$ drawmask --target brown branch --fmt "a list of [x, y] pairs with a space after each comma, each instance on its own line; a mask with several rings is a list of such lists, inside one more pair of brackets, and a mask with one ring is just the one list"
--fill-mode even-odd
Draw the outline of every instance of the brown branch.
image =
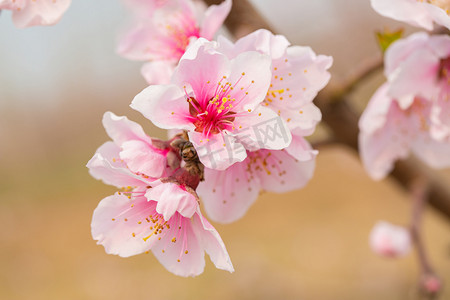
[[[323, 120], [328, 126], [338, 142], [344, 144], [357, 151], [358, 149], [358, 122], [359, 116], [351, 107], [347, 102], [348, 95], [361, 81], [370, 76], [375, 72], [380, 69], [381, 65], [378, 60], [373, 63], [352, 76], [350, 80], [344, 81], [344, 86], [336, 89], [330, 85], [321, 92], [320, 92], [315, 101], [316, 105], [321, 109], [323, 116]], [[389, 175], [395, 180], [406, 190], [408, 190], [414, 179], [425, 173], [428, 178], [430, 183], [429, 194], [429, 201], [432, 206], [450, 219], [450, 187], [437, 177], [435, 172], [432, 171], [422, 163], [411, 159], [397, 162], [394, 171]], [[265, 28], [271, 30], [271, 26], [247, 0], [235, 0], [230, 14], [225, 23], [230, 32], [237, 38], [261, 28]], [[221, 3], [223, 0], [204, 0], [208, 5]]]

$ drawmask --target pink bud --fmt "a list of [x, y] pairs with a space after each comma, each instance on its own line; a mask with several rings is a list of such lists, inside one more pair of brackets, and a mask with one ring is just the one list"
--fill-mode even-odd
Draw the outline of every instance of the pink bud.
[[378, 254], [382, 256], [389, 257], [400, 257], [408, 254], [411, 248], [411, 239], [409, 231], [403, 227], [394, 225], [384, 221], [379, 221], [374, 227], [370, 235], [370, 245], [373, 251]]
[[436, 295], [442, 289], [442, 285], [441, 281], [436, 275], [432, 274], [427, 274], [422, 277], [421, 282], [421, 287], [423, 292], [428, 295]]

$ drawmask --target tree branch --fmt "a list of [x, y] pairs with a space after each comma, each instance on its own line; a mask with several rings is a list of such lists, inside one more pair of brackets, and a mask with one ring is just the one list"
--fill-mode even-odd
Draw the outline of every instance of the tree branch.
[[[380, 60], [372, 63], [366, 66], [354, 74], [350, 79], [343, 81], [344, 85], [334, 89], [330, 84], [322, 91], [319, 94], [315, 100], [315, 104], [321, 109], [323, 116], [323, 121], [327, 124], [337, 141], [348, 146], [357, 151], [358, 151], [358, 123], [359, 115], [352, 109], [347, 100], [349, 95], [357, 85], [377, 71], [381, 68]], [[420, 175], [425, 173], [429, 180], [429, 201], [432, 206], [450, 219], [450, 187], [439, 179], [435, 172], [431, 170], [422, 163], [411, 159], [403, 161], [398, 161], [393, 172], [389, 175], [395, 180], [406, 190], [408, 190], [414, 179]], [[235, 0], [231, 12], [225, 23], [230, 32], [237, 38], [241, 37], [257, 29], [264, 28], [272, 31], [271, 26], [258, 12], [251, 4], [248, 0]], [[208, 5], [221, 3], [223, 0], [204, 0]]]

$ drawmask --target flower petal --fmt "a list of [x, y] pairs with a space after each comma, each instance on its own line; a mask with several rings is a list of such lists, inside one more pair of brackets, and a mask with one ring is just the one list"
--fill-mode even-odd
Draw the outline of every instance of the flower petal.
[[208, 216], [214, 221], [222, 223], [231, 223], [241, 218], [256, 200], [260, 191], [260, 185], [259, 178], [250, 174], [247, 170], [249, 162], [249, 157], [242, 162], [237, 162], [225, 170], [217, 170], [206, 168], [204, 173], [205, 181], [201, 182], [197, 188], [197, 192], [201, 198]]
[[209, 137], [205, 137], [203, 133], [199, 133], [194, 131], [188, 133], [190, 141], [192, 142], [196, 150], [200, 160], [206, 168], [221, 170], [225, 169], [237, 162], [243, 161], [246, 157], [246, 151], [242, 144], [236, 142], [234, 137], [223, 133], [211, 135]]
[[292, 138], [291, 133], [285, 121], [284, 121], [273, 111], [264, 107], [259, 106], [247, 116], [238, 118], [234, 122], [237, 130], [232, 132], [232, 133], [236, 138], [238, 142], [244, 145], [246, 149], [253, 151], [264, 148], [265, 149], [273, 149], [277, 150], [285, 148], [291, 143]]
[[223, 242], [219, 234], [215, 228], [202, 216], [198, 209], [198, 213], [194, 215], [192, 221], [193, 229], [195, 233], [199, 240], [200, 245], [206, 252], [210, 257], [211, 260], [217, 268], [231, 272], [234, 272], [234, 269], [230, 259], [229, 255]]
[[219, 5], [213, 5], [209, 6], [205, 13], [203, 21], [201, 23], [200, 36], [210, 40], [214, 37], [214, 35], [223, 23], [226, 18], [231, 10], [232, 2], [231, 0], [225, 0]]
[[234, 88], [228, 93], [230, 97], [236, 99], [236, 101], [233, 105], [235, 111], [243, 111], [254, 110], [264, 99], [269, 88], [272, 74], [271, 71], [271, 60], [268, 55], [259, 53], [254, 51], [248, 51], [240, 54], [231, 60], [231, 72], [227, 80]]
[[[413, 122], [407, 119], [401, 109], [396, 102], [392, 100], [386, 95], [387, 86], [383, 85], [372, 98], [360, 121], [359, 148], [362, 161], [366, 170], [374, 180], [379, 180], [386, 176], [392, 169], [395, 161], [407, 157], [409, 153], [413, 134], [406, 134], [408, 126], [413, 131], [416, 126]], [[389, 101], [392, 102], [386, 115], [379, 114], [371, 112], [372, 107], [377, 110], [378, 105], [384, 108]], [[374, 126], [365, 124], [373, 123], [380, 127], [376, 129]], [[366, 132], [365, 128], [371, 129]]]
[[206, 101], [209, 101], [213, 97], [219, 82], [229, 75], [231, 66], [230, 62], [224, 55], [211, 50], [212, 45], [214, 44], [203, 39], [199, 39], [191, 45], [185, 55], [180, 60], [179, 64], [174, 73], [173, 81], [180, 86], [184, 86], [189, 85], [193, 90], [196, 100], [202, 105], [206, 106]]
[[159, 61], [159, 60], [144, 64], [141, 69], [141, 73], [149, 85], [150, 84], [169, 84], [175, 68], [175, 64], [170, 61]]
[[261, 185], [266, 191], [278, 193], [282, 193], [299, 189], [305, 186], [313, 176], [315, 168], [315, 157], [307, 161], [300, 161], [291, 156], [284, 150], [273, 151], [263, 150], [259, 150], [258, 155], [265, 159], [256, 161], [260, 163], [259, 168], [252, 166], [255, 174], [253, 175], [260, 178]]
[[205, 264], [204, 251], [200, 243], [199, 238], [193, 229], [193, 225], [191, 219], [185, 218], [177, 215], [178, 220], [174, 222], [180, 225], [176, 229], [172, 226], [170, 231], [168, 232], [152, 247], [152, 251], [160, 263], [169, 271], [176, 275], [185, 277], [192, 276], [197, 276], [203, 272]]
[[243, 52], [250, 51], [257, 51], [269, 55], [273, 59], [277, 59], [284, 55], [288, 46], [290, 45], [289, 41], [282, 35], [275, 35], [269, 31], [264, 29], [259, 29], [239, 39], [234, 45], [232, 51], [229, 47], [230, 43], [227, 39], [222, 36], [218, 38], [220, 51], [224, 51], [229, 57], [234, 57]]
[[190, 116], [189, 110], [189, 106], [186, 101], [186, 98], [182, 90], [175, 85], [153, 85], [146, 88], [137, 95], [133, 100], [130, 106], [134, 109], [142, 113], [143, 115], [157, 126], [164, 129], [191, 129], [193, 126], [189, 120]]
[[426, 9], [422, 6], [418, 5], [417, 1], [403, 0], [371, 0], [371, 4], [374, 10], [380, 14], [384, 16], [400, 21], [406, 22], [414, 26], [422, 27], [428, 30], [433, 30], [433, 21], [430, 17]]
[[151, 178], [147, 180], [132, 173], [127, 167], [125, 163], [121, 161], [119, 156], [120, 148], [112, 142], [107, 142], [100, 147], [95, 154], [87, 164], [90, 174], [95, 178], [101, 180], [105, 183], [111, 185], [121, 188], [131, 186], [146, 186], [153, 181]]
[[25, 4], [16, 8], [13, 12], [12, 18], [14, 25], [19, 28], [23, 28], [38, 25], [52, 25], [58, 22], [71, 3], [71, 0], [42, 0], [38, 1], [21, 1]]
[[103, 117], [102, 121], [104, 126], [107, 133], [116, 144], [120, 146], [125, 142], [131, 140], [140, 140], [149, 144], [150, 146], [152, 143], [151, 138], [147, 136], [140, 125], [130, 120], [124, 116], [118, 116], [111, 112], [106, 112]]
[[149, 201], [153, 200], [158, 202], [157, 204], [156, 211], [163, 216], [165, 220], [168, 220], [177, 212], [184, 217], [190, 218], [194, 214], [196, 210], [198, 205], [197, 201], [194, 196], [174, 183], [162, 183], [150, 189], [146, 192], [145, 196]]
[[138, 140], [132, 140], [126, 142], [122, 144], [122, 150], [119, 155], [122, 160], [125, 161], [129, 169], [136, 173], [140, 173], [155, 178], [161, 178], [163, 175], [166, 168], [167, 162], [166, 155], [166, 151], [162, 151], [155, 149], [148, 144], [142, 141]]
[[450, 140], [437, 141], [426, 134], [418, 135], [412, 146], [412, 150], [414, 154], [431, 167], [437, 169], [442, 169], [450, 167]]
[[143, 238], [147, 235], [148, 231], [146, 224], [142, 224], [146, 217], [151, 214], [152, 208], [144, 197], [139, 197], [130, 199], [124, 195], [115, 194], [115, 195], [107, 197], [102, 200], [94, 211], [91, 226], [93, 239], [98, 241], [97, 244], [104, 245], [106, 253], [127, 257], [145, 252], [151, 248], [152, 244], [150, 241], [145, 242]]

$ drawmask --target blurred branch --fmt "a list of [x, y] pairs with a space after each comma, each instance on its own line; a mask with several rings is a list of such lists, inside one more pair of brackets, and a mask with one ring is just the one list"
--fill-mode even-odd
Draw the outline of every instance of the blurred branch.
[[[320, 92], [315, 101], [316, 105], [321, 109], [323, 116], [323, 121], [327, 124], [337, 141], [348, 146], [357, 151], [358, 151], [358, 122], [359, 116], [348, 103], [347, 98], [354, 88], [364, 80], [376, 72], [381, 69], [381, 59], [376, 59], [356, 71], [348, 80], [344, 80], [342, 84], [337, 87], [329, 84], [324, 90]], [[425, 173], [429, 181], [429, 201], [432, 206], [450, 219], [450, 187], [439, 179], [435, 172], [434, 172], [420, 162], [411, 159], [397, 162], [395, 168], [390, 176], [394, 179], [406, 190], [408, 190], [414, 179]], [[241, 37], [257, 29], [264, 28], [274, 32], [270, 25], [259, 13], [248, 0], [235, 0], [231, 12], [225, 23], [230, 32], [237, 38]], [[223, 0], [204, 0], [208, 5], [221, 3]]]

